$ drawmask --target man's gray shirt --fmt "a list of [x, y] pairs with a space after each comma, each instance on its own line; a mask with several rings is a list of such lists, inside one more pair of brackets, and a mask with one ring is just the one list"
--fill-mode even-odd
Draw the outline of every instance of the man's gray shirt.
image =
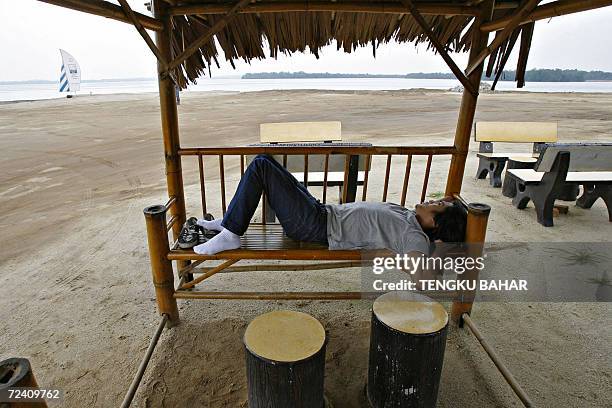
[[429, 239], [422, 229], [416, 217], [415, 211], [407, 209], [399, 205], [391, 203], [361, 202], [326, 205], [328, 215], [327, 220], [327, 232], [329, 249], [333, 250], [350, 249], [388, 249], [400, 254], [410, 253], [414, 251], [429, 254]]

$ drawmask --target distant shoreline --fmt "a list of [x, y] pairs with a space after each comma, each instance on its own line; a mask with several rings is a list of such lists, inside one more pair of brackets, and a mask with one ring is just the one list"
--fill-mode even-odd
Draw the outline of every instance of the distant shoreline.
[[[270, 72], [248, 73], [241, 76], [237, 75], [223, 75], [206, 78], [219, 80], [232, 79], [240, 79], [244, 80], [255, 79], [333, 79], [337, 78], [360, 79], [439, 79], [456, 80], [455, 76], [451, 73], [439, 72], [424, 72], [400, 74], [336, 73], [322, 72], [314, 73], [300, 71], [298, 72]], [[526, 82], [612, 82], [612, 72], [598, 71], [586, 71], [574, 69], [533, 69], [526, 71], [525, 78]], [[90, 79], [84, 79], [81, 83], [146, 82], [157, 81], [157, 78], [136, 77], [132, 78]], [[32, 79], [30, 80], [0, 81], [0, 85], [55, 84], [58, 80]], [[504, 71], [499, 81], [515, 81], [515, 71]], [[494, 78], [488, 78], [483, 75], [482, 81], [493, 81]]]
[[[417, 93], [421, 92], [436, 93], [454, 93], [459, 95], [462, 93], [451, 88], [447, 89], [425, 88], [414, 88], [383, 90], [344, 90], [322, 89], [295, 89], [276, 89], [237, 91], [201, 90], [189, 91], [190, 94], [212, 94], [235, 93], [258, 93], [275, 92], [282, 93], [301, 92], [324, 93], [349, 93], [353, 94], [368, 93], [381, 93], [396, 92]], [[128, 96], [136, 99], [157, 94], [157, 92], [147, 91], [136, 93], [127, 92], [88, 94], [89, 93], [78, 94], [70, 100], [78, 101], [80, 99], [103, 98], [102, 102], [107, 102], [111, 103], [115, 101], [120, 97], [124, 97]], [[490, 93], [499, 95], [504, 94], [538, 94], [599, 95], [606, 94], [601, 92], [571, 91], [529, 91], [507, 90], [503, 90]], [[10, 105], [24, 103], [46, 102], [66, 100], [66, 96], [60, 96], [51, 98], [37, 99], [0, 100], [0, 107]]]
[[[301, 71], [299, 72], [272, 72], [250, 73], [245, 74], [240, 78], [245, 80], [252, 79], [307, 79], [364, 78], [370, 79], [381, 78], [408, 79], [456, 79], [453, 73], [432, 72], [428, 73], [384, 74], [369, 74], [331, 73], [327, 72], [323, 73], [309, 73]], [[528, 82], [582, 82], [605, 81], [612, 81], [612, 72], [557, 69], [532, 69], [525, 72], [525, 80]], [[515, 71], [504, 71], [499, 81], [515, 81]], [[482, 80], [491, 82], [494, 78], [487, 77], [483, 74]]]

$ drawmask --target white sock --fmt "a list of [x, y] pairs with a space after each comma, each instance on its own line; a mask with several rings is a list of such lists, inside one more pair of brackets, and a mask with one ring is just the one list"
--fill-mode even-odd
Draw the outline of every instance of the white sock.
[[222, 225], [221, 227], [222, 219], [217, 219], [209, 221], [202, 219], [198, 219], [196, 224], [208, 230], [219, 231], [223, 230], [223, 229]]
[[195, 253], [203, 255], [213, 255], [222, 251], [236, 249], [240, 247], [240, 237], [237, 235], [226, 229], [222, 229], [220, 233], [208, 241], [202, 244], [198, 245], [193, 248]]

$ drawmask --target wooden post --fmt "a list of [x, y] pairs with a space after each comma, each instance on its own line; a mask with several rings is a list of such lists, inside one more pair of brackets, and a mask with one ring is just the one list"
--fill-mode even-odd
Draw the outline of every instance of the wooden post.
[[[489, 205], [478, 203], [470, 203], [467, 208], [468, 212], [466, 230], [467, 256], [476, 258], [482, 255], [487, 227], [489, 214], [491, 209]], [[451, 318], [453, 322], [462, 327], [463, 325], [462, 315], [465, 313], [470, 314], [472, 307], [476, 291], [465, 291], [458, 294], [458, 298], [452, 304]], [[478, 271], [474, 269], [461, 274], [461, 279], [466, 280], [478, 280]]]
[[[186, 220], [186, 214], [183, 185], [181, 159], [178, 153], [180, 146], [178, 116], [174, 82], [169, 75], [163, 75], [165, 68], [158, 60], [158, 84], [160, 101], [161, 121], [165, 161], [168, 196], [177, 198], [170, 208], [170, 216], [176, 216], [177, 220], [172, 227], [174, 240], [178, 239], [182, 227]], [[156, 45], [165, 61], [172, 60], [171, 37], [172, 28], [171, 18], [168, 12], [168, 4], [160, 0], [153, 0], [153, 10], [155, 18], [161, 20], [164, 25], [164, 30], [156, 33]], [[178, 263], [179, 270], [188, 265], [190, 261], [182, 261]], [[189, 275], [186, 280], [191, 280]]]
[[[10, 388], [26, 387], [29, 388], [39, 388], [31, 368], [29, 360], [24, 358], [10, 358], [0, 362], [0, 395], [4, 398], [9, 396], [7, 393]], [[47, 406], [45, 399], [38, 399], [34, 401], [22, 402], [16, 402], [0, 403], [0, 406], [8, 408], [46, 408]]]
[[321, 323], [306, 313], [284, 310], [280, 310], [267, 313], [254, 319], [246, 329], [244, 337], [248, 391], [248, 407], [253, 408], [324, 408], [324, 384], [326, 333]]
[[442, 305], [420, 294], [397, 291], [386, 293], [375, 300], [372, 311], [367, 390], [368, 405], [373, 408], [394, 407], [435, 408], [443, 363], [448, 325], [448, 314]]
[[[450, 196], [460, 193], [461, 189], [470, 138], [478, 97], [478, 93], [473, 93], [464, 87], [456, 130], [454, 144], [456, 151], [452, 156], [448, 174], [445, 195]], [[481, 5], [481, 14], [474, 22], [474, 27], [472, 31], [472, 39], [468, 67], [472, 64], [483, 50], [487, 47], [488, 41], [488, 33], [481, 32], [480, 27], [482, 24], [490, 19], [493, 9], [494, 1], [488, 0]], [[468, 77], [469, 82], [472, 84], [474, 89], [479, 90], [483, 68], [483, 64], [480, 64]]]
[[179, 316], [176, 299], [174, 297], [174, 279], [172, 265], [171, 261], [167, 257], [170, 250], [168, 239], [168, 234], [166, 228], [166, 208], [162, 205], [157, 205], [144, 208], [144, 212], [146, 223], [148, 244], [149, 250], [153, 281], [155, 288], [158, 309], [160, 314], [167, 314], [169, 321], [168, 323], [169, 327], [179, 324]]

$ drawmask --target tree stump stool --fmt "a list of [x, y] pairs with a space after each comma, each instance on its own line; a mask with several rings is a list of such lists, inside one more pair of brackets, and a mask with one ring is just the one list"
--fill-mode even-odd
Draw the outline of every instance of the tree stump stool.
[[321, 408], [325, 407], [324, 390], [324, 380], [326, 333], [320, 322], [310, 315], [299, 312], [282, 310], [270, 312], [257, 317], [248, 326], [244, 335], [244, 340], [248, 389], [248, 403], [250, 408]]
[[419, 294], [408, 292], [390, 292], [377, 298], [373, 304], [368, 373], [367, 396], [370, 406], [374, 408], [401, 407], [434, 408], [436, 403], [443, 362], [449, 316], [443, 306], [427, 297]]
[[[0, 392], [4, 397], [8, 396], [8, 389], [21, 387], [38, 388], [38, 385], [33, 374], [29, 360], [24, 358], [10, 358], [0, 362]], [[10, 408], [14, 407], [27, 408], [45, 408], [48, 406], [43, 398], [36, 400], [30, 400], [27, 402], [10, 402], [6, 403], [0, 402], [0, 406]]]

